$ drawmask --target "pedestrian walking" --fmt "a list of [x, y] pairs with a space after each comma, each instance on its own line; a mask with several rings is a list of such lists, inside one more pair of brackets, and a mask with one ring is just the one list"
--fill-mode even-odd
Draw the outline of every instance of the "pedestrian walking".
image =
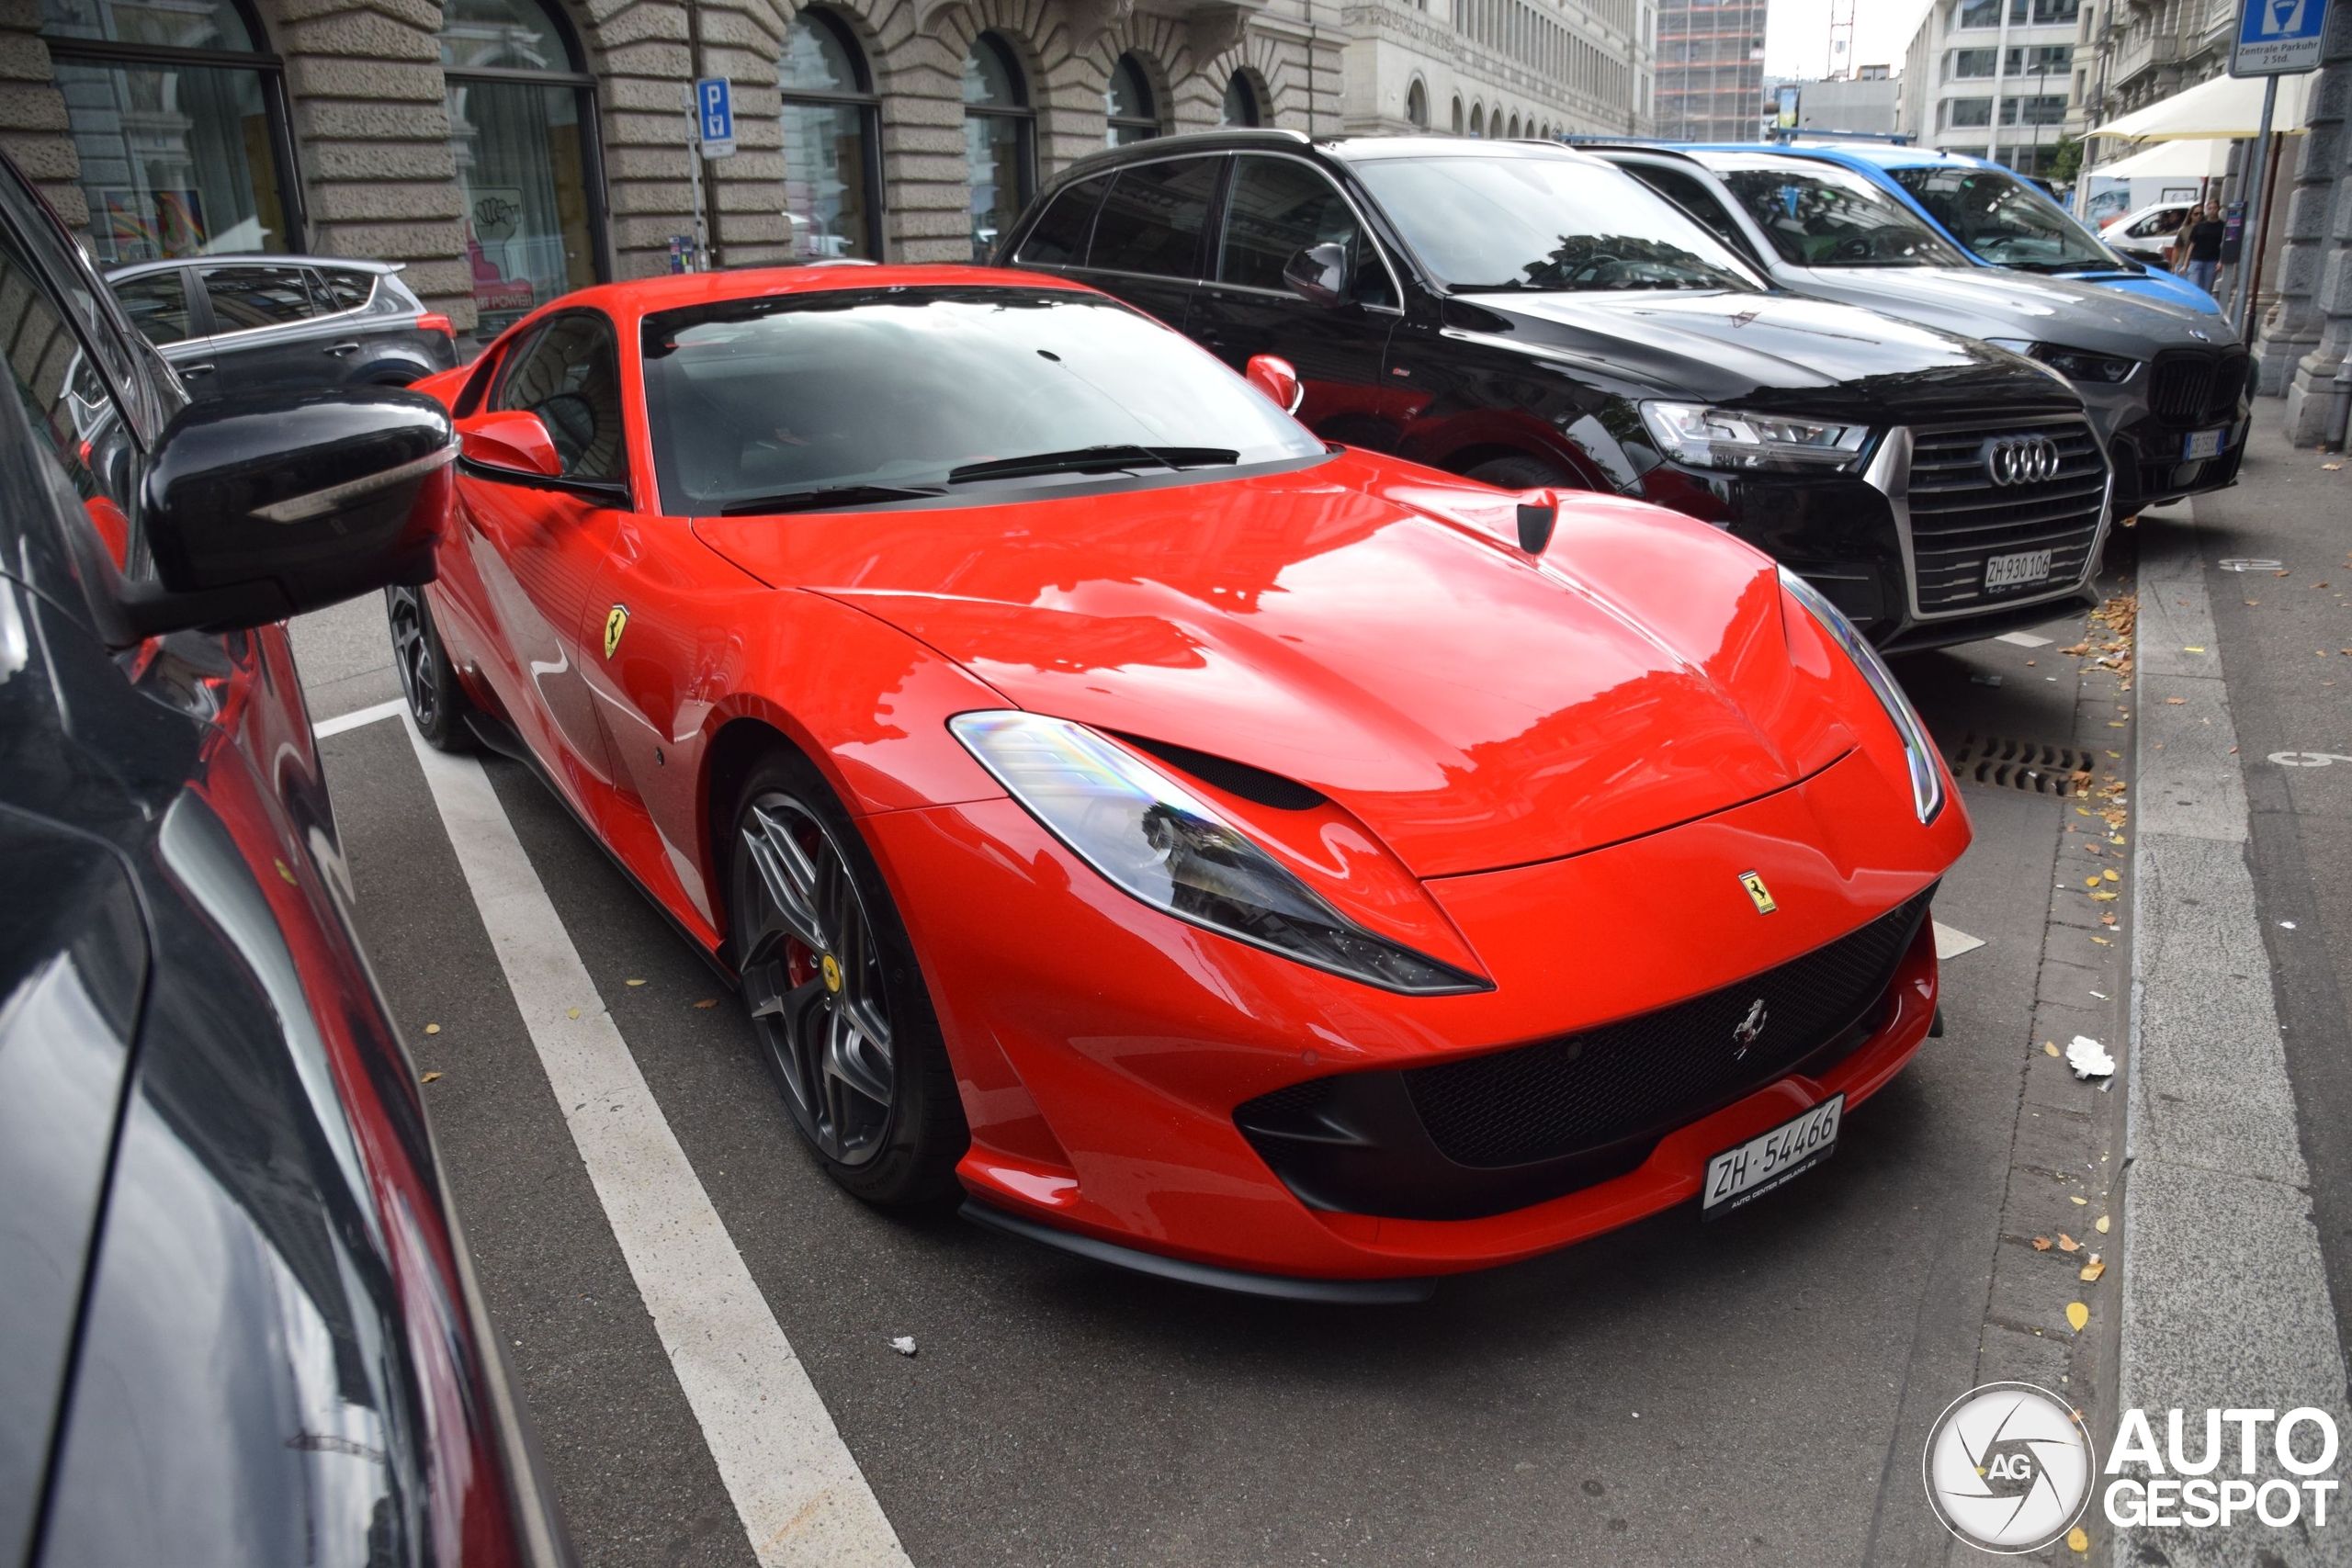
[[2209, 200], [2183, 225], [2174, 249], [2180, 259], [2176, 270], [2211, 295], [2215, 293], [2222, 256], [2222, 247], [2225, 228], [2219, 202]]

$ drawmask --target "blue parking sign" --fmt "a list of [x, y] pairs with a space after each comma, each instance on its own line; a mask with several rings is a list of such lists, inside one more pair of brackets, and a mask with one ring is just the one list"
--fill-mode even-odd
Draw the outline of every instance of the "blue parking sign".
[[735, 150], [730, 82], [724, 78], [704, 78], [694, 84], [698, 138], [705, 157], [730, 156]]
[[2320, 65], [2328, 0], [2244, 0], [2230, 69], [2231, 75], [2244, 77], [2301, 73], [2315, 70]]

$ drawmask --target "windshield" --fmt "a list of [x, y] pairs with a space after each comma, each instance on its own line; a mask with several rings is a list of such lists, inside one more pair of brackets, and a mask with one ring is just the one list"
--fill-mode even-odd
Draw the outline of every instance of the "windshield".
[[2120, 259], [2039, 190], [2004, 172], [1953, 166], [1920, 166], [1889, 171], [1898, 184], [1967, 249], [1992, 265], [2027, 270], [2053, 272], [2117, 267]]
[[[1112, 299], [1065, 290], [970, 287], [842, 290], [735, 300], [652, 315], [643, 323], [643, 378], [663, 509], [678, 515], [770, 509], [750, 503], [782, 497], [775, 511], [831, 500], [854, 504], [1054, 474], [1255, 463], [1320, 456], [1323, 445], [1234, 373], [1182, 337]], [[1076, 457], [1101, 447], [1115, 456]]]
[[1967, 260], [1909, 209], [1861, 175], [1826, 165], [1760, 161], [1734, 163], [1713, 164], [1719, 178], [1748, 212], [1786, 263], [1807, 267], [1964, 266]]
[[1753, 290], [1757, 285], [1719, 242], [1645, 186], [1613, 167], [1560, 157], [1501, 153], [1419, 159], [1367, 159], [1354, 166], [1425, 265], [1456, 291], [1506, 289], [1586, 291], [1680, 289]]

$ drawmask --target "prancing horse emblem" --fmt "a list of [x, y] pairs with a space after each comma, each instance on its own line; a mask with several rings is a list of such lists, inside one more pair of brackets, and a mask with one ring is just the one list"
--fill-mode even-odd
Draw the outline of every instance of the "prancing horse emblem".
[[628, 619], [628, 612], [625, 605], [616, 604], [611, 607], [605, 624], [604, 636], [604, 651], [605, 659], [610, 660], [619, 645]]
[[1776, 911], [1777, 906], [1761, 875], [1753, 870], [1740, 874], [1739, 879], [1759, 915], [1768, 915]]
[[1734, 1028], [1733, 1034], [1736, 1043], [1734, 1060], [1742, 1059], [1764, 1031], [1770, 1018], [1765, 999], [1759, 998], [1755, 999], [1744, 1019]]

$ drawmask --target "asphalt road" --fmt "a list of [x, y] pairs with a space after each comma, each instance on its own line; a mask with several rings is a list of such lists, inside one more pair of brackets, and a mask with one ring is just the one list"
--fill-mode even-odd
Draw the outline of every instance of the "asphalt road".
[[[1946, 966], [1946, 1034], [1848, 1125], [1834, 1161], [1720, 1224], [1672, 1213], [1558, 1256], [1450, 1283], [1423, 1306], [1338, 1310], [1231, 1298], [1112, 1271], [942, 1217], [913, 1222], [877, 1215], [836, 1190], [799, 1149], [734, 1000], [524, 769], [489, 761], [495, 794], [693, 1171], [915, 1563], [1794, 1563], [1942, 1561], [1950, 1542], [1919, 1497], [1917, 1446], [1935, 1411], [1975, 1382], [2066, 804], [2005, 789], [1965, 788], [1977, 841], [1939, 897], [1939, 919], [1984, 942]], [[415, 1055], [493, 1318], [507, 1336], [581, 1555], [591, 1563], [752, 1563], [755, 1552], [625, 1260], [490, 942], [403, 725], [382, 720], [334, 734], [323, 743], [367, 945]], [[2075, 659], [1990, 642], [1904, 664], [1938, 732], [2067, 738], [2085, 692]], [[318, 718], [388, 693], [378, 608], [362, 604], [298, 628]], [[2079, 619], [2042, 628], [2055, 644], [2079, 636]]]

